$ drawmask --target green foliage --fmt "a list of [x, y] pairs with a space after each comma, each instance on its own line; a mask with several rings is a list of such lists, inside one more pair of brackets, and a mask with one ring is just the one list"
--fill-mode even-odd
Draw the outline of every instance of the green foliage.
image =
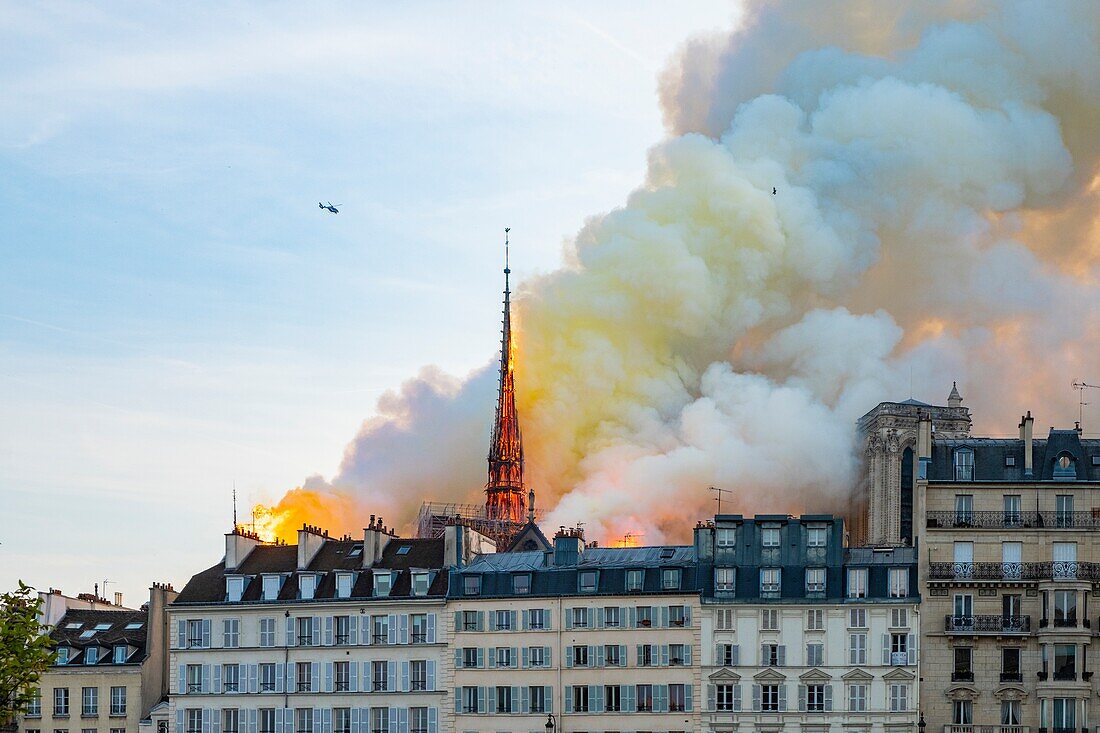
[[41, 675], [55, 659], [52, 641], [38, 622], [41, 600], [33, 589], [20, 581], [18, 590], [0, 595], [0, 723], [10, 723], [18, 715], [23, 713], [34, 698]]

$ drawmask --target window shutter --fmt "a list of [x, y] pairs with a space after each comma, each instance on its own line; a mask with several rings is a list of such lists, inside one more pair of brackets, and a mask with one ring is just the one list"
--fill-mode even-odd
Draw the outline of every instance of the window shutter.
[[544, 622], [545, 630], [553, 630], [553, 618], [552, 609], [543, 609], [543, 618]]
[[636, 663], [638, 666], [642, 666], [643, 657], [645, 648], [645, 645], [636, 645]]
[[766, 666], [769, 660], [768, 649], [768, 645], [762, 643], [760, 654], [760, 666]]
[[[253, 664], [248, 666], [248, 691], [251, 693], [258, 693], [258, 664]], [[255, 709], [251, 712], [255, 713]]]
[[426, 665], [426, 683], [427, 691], [436, 691], [437, 666], [437, 662], [434, 660], [427, 660]]
[[322, 711], [322, 733], [332, 733], [332, 708], [324, 708]]
[[435, 613], [427, 614], [426, 625], [426, 637], [427, 643], [432, 644], [436, 643], [437, 633], [437, 618]]
[[275, 733], [284, 733], [284, 728], [283, 709], [279, 708], [275, 708]]
[[713, 684], [707, 684], [707, 711], [712, 712], [716, 711], [716, 686]]
[[713, 662], [715, 666], [726, 666], [725, 655], [725, 644], [716, 644], [714, 651], [714, 658]]
[[758, 712], [761, 710], [761, 686], [758, 684], [752, 684], [753, 704], [753, 711]]
[[511, 647], [509, 657], [510, 663], [510, 667], [514, 669], [519, 668], [519, 648], [515, 647]]
[[354, 615], [350, 616], [349, 631], [349, 645], [358, 645], [359, 641], [358, 635], [359, 617]]
[[787, 686], [784, 682], [778, 686], [779, 694], [779, 707], [780, 711], [787, 711]]
[[182, 695], [186, 694], [186, 665], [179, 665], [178, 670], [178, 694]]
[[521, 665], [523, 669], [527, 669], [529, 666], [529, 647], [523, 647], [521, 654]]
[[398, 643], [398, 616], [395, 614], [388, 615], [387, 632], [387, 643], [392, 645]]
[[278, 694], [284, 692], [285, 688], [285, 676], [286, 674], [284, 664], [278, 662], [275, 666], [276, 671], [275, 680], [275, 690]]
[[785, 660], [786, 662], [785, 653], [785, 645], [779, 645], [777, 651], [778, 662], [778, 666], [785, 666]]
[[248, 733], [258, 733], [258, 709], [252, 709], [247, 711], [248, 715]]
[[407, 707], [398, 708], [398, 733], [409, 733], [408, 716], [409, 711]]
[[512, 610], [508, 612], [509, 614], [509, 626], [512, 631], [518, 630], [517, 619], [517, 612], [514, 610]]
[[201, 676], [201, 688], [202, 693], [207, 694], [211, 691], [210, 669], [210, 665], [202, 665]]
[[211, 619], [204, 619], [202, 622], [202, 644], [203, 648], [211, 648]]
[[[907, 664], [912, 665], [916, 664], [916, 656], [917, 650], [916, 646], [917, 642], [915, 633], [909, 633], [907, 640]], [[1087, 598], [1087, 593], [1085, 597]]]
[[359, 685], [358, 682], [358, 671], [359, 667], [357, 663], [353, 661], [349, 663], [349, 692], [358, 692]]
[[573, 629], [573, 609], [566, 609], [565, 614], [565, 618], [564, 629]]
[[554, 712], [553, 707], [553, 688], [549, 686], [544, 686], [545, 713], [550, 713]]
[[806, 685], [798, 684], [799, 706], [799, 712], [805, 712], [807, 707], [807, 689]]
[[742, 710], [742, 688], [740, 684], [736, 684], [733, 688], [734, 696], [734, 711], [739, 712]]
[[605, 666], [605, 646], [594, 646], [593, 649], [595, 653], [595, 666], [601, 668]]
[[619, 661], [618, 665], [623, 667], [627, 666], [627, 645], [618, 645], [619, 655]]
[[622, 685], [620, 692], [621, 694], [621, 705], [623, 712], [636, 712], [636, 688], [634, 684]]
[[428, 707], [428, 733], [438, 733], [438, 710], [434, 707]]
[[454, 632], [456, 633], [462, 630], [462, 617], [460, 611], [455, 611], [453, 615], [454, 619]]
[[522, 629], [527, 631], [530, 627], [530, 612], [527, 608], [522, 611], [521, 617]]
[[182, 708], [178, 708], [176, 718], [176, 733], [184, 733], [184, 711]]
[[478, 611], [476, 618], [476, 628], [479, 632], [484, 630], [484, 621], [485, 611]]
[[210, 721], [210, 733], [220, 733], [221, 723], [221, 709], [215, 709], [211, 710]]
[[628, 620], [629, 618], [629, 627], [634, 629], [637, 625], [637, 607], [633, 606], [629, 608]]
[[689, 643], [684, 646], [684, 655], [683, 664], [686, 666], [692, 666], [692, 658], [693, 648]]
[[479, 713], [483, 713], [487, 712], [487, 707], [486, 703], [487, 695], [487, 688], [483, 687], [478, 687], [478, 704], [477, 709]]
[[454, 687], [454, 699], [455, 713], [462, 713], [462, 691], [460, 687]]
[[360, 708], [355, 707], [350, 708], [350, 719], [351, 733], [360, 733], [361, 725], [359, 712]]
[[324, 692], [332, 692], [334, 686], [333, 682], [334, 672], [334, 667], [332, 662], [325, 662], [325, 679]]
[[221, 665], [213, 665], [213, 686], [212, 691], [216, 694], [222, 692]]
[[544, 647], [544, 667], [551, 667], [553, 663], [552, 662], [552, 647]]
[[890, 638], [888, 634], [882, 634], [882, 665], [890, 665]]
[[832, 698], [833, 686], [830, 684], [826, 684], [824, 687], [824, 704], [826, 712], [832, 712]]
[[455, 660], [454, 665], [455, 669], [459, 669], [463, 668], [464, 659], [463, 656], [463, 650], [460, 648], [455, 650]]
[[182, 649], [187, 647], [187, 638], [186, 621], [180, 618], [177, 622], [177, 641], [176, 648]]
[[410, 666], [408, 661], [401, 661], [400, 665], [401, 677], [401, 683], [399, 691], [404, 692], [408, 692], [410, 689]]
[[332, 646], [334, 642], [334, 633], [333, 631], [334, 617], [330, 616], [326, 616], [324, 619], [324, 627], [323, 646]]
[[669, 706], [669, 696], [668, 685], [664, 684], [654, 685], [655, 695], [655, 710], [659, 712], [668, 712]]
[[477, 658], [477, 668], [486, 668], [485, 659], [485, 649], [478, 647], [476, 656]]
[[530, 713], [530, 708], [529, 689], [526, 685], [520, 688], [520, 707], [519, 712], [524, 713]]
[[315, 693], [320, 691], [320, 662], [312, 662], [311, 665], [310, 691]]
[[603, 708], [603, 702], [602, 687], [597, 685], [591, 685], [588, 687], [589, 703], [589, 710], [592, 712], [602, 712]]
[[573, 657], [574, 655], [571, 647], [566, 649], [565, 654], [565, 666], [570, 669], [573, 665]]
[[660, 657], [659, 664], [666, 667], [669, 666], [669, 645], [665, 644], [660, 645], [659, 653]]
[[320, 708], [313, 708], [313, 729], [315, 733], [322, 733], [322, 716]]
[[397, 661], [393, 660], [388, 662], [386, 691], [397, 691], [398, 680], [397, 677], [398, 670], [397, 665]]
[[662, 628], [667, 628], [670, 624], [669, 620], [670, 618], [669, 607], [665, 606], [660, 607], [660, 612], [658, 625]]
[[294, 623], [295, 619], [293, 617], [287, 616], [285, 625], [286, 639], [286, 646], [292, 646], [296, 645], [296, 640], [294, 630]]
[[685, 712], [693, 712], [693, 700], [694, 702], [693, 687], [690, 683], [685, 686]]
[[683, 608], [684, 610], [684, 623], [685, 627], [689, 627], [691, 624], [691, 614], [692, 610], [690, 606], [685, 605]]
[[398, 715], [398, 708], [394, 707], [390, 707], [388, 710], [389, 726], [389, 733], [398, 733], [399, 724]]
[[313, 646], [321, 646], [321, 617], [315, 616], [312, 620], [311, 642]]

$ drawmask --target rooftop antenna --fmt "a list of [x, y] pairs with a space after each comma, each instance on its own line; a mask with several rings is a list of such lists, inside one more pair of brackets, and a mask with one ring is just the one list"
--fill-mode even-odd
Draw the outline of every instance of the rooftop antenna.
[[233, 531], [236, 532], [238, 527], [237, 504], [237, 498], [235, 484], [235, 479], [233, 482], [232, 498], [233, 520]]
[[1073, 388], [1079, 391], [1079, 418], [1078, 425], [1082, 434], [1084, 429], [1083, 416], [1083, 407], [1090, 404], [1084, 400], [1085, 389], [1100, 389], [1100, 385], [1092, 385], [1076, 379], [1072, 384]]
[[105, 579], [102, 582], [102, 590], [103, 594], [102, 597], [105, 601], [107, 598], [107, 584], [112, 584], [115, 582]]
[[637, 540], [644, 536], [644, 533], [631, 531], [633, 532], [627, 532], [620, 541], [620, 546], [624, 548], [632, 546], [632, 540]]
[[732, 491], [725, 489], [711, 486], [713, 487], [709, 487], [710, 491], [716, 492], [717, 496], [715, 498], [718, 504], [717, 510], [716, 514], [721, 514], [721, 506], [722, 498], [723, 494], [728, 493], [732, 493]]

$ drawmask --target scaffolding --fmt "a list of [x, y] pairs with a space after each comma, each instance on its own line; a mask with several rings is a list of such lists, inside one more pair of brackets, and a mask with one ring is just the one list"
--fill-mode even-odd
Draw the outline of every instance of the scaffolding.
[[[424, 502], [419, 511], [416, 526], [416, 538], [438, 538], [443, 536], [446, 527], [457, 524], [469, 527], [495, 541], [499, 550], [503, 550], [527, 523], [490, 518], [486, 506], [482, 505], [432, 502]], [[540, 518], [541, 512], [535, 510], [536, 521]]]

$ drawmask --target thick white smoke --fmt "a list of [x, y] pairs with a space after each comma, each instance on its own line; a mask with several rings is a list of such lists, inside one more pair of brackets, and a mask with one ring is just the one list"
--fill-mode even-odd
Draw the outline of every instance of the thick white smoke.
[[[1053, 423], [1072, 419], [1070, 379], [1098, 368], [1099, 244], [1100, 6], [1088, 3], [911, 4], [790, 2], [750, 8], [747, 26], [729, 35], [690, 41], [662, 78], [661, 95], [671, 136], [651, 151], [647, 179], [621, 208], [592, 219], [571, 243], [563, 269], [524, 285], [520, 292], [518, 384], [530, 479], [553, 525], [587, 521], [591, 536], [606, 539], [641, 531], [647, 543], [684, 536], [694, 520], [713, 511], [708, 485], [734, 490], [722, 509], [747, 512], [828, 511], [843, 508], [855, 483], [854, 419], [881, 400], [907, 398], [912, 380], [918, 397], [941, 402], [956, 378], [985, 431], [1008, 433], [1024, 408]], [[489, 373], [441, 388], [438, 374], [412, 382], [386, 402], [349, 447], [340, 473], [325, 490], [363, 497], [363, 506], [392, 505], [408, 520], [419, 497], [479, 499], [494, 376]], [[413, 450], [441, 458], [437, 466], [409, 465]]]

